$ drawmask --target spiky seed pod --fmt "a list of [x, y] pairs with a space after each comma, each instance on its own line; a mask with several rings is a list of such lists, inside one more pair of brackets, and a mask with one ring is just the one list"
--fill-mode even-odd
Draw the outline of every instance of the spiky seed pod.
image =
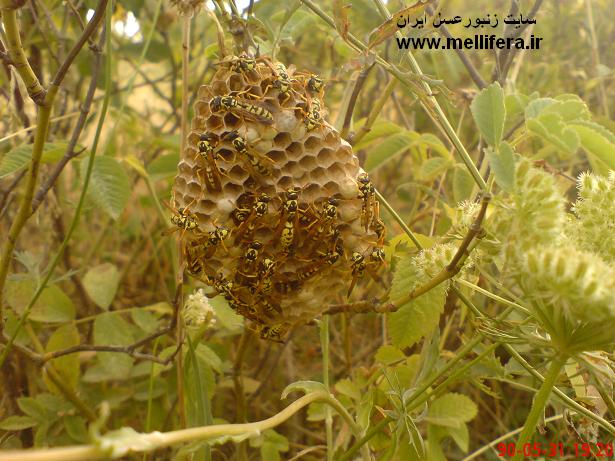
[[522, 261], [523, 277], [522, 284], [526, 289], [528, 296], [544, 299], [548, 303], [562, 306], [570, 317], [577, 320], [597, 322], [608, 319], [615, 320], [615, 270], [596, 255], [568, 246], [557, 247], [551, 246], [536, 246], [525, 253]]
[[[274, 334], [288, 326], [310, 320], [319, 314], [354, 282], [371, 276], [383, 265], [379, 257], [372, 257], [373, 250], [382, 246], [383, 237], [374, 192], [350, 146], [326, 120], [322, 86], [312, 84], [321, 81], [312, 74], [294, 71], [265, 58], [253, 59], [243, 56], [225, 58], [210, 83], [199, 88], [187, 146], [181, 157], [173, 189], [175, 209], [186, 209], [199, 225], [195, 229], [180, 232], [187, 261], [187, 270], [223, 295], [235, 310], [260, 326], [261, 333]], [[354, 252], [362, 255], [366, 267], [355, 267], [351, 259]]]
[[611, 172], [608, 178], [602, 177], [589, 173], [584, 173], [579, 176], [577, 184], [579, 197], [573, 207], [573, 211], [578, 219], [572, 219], [570, 229], [574, 240], [583, 248], [598, 254], [606, 261], [615, 262], [615, 172]]
[[484, 242], [483, 249], [493, 255], [497, 253], [503, 256], [506, 261], [516, 262], [521, 254], [536, 245], [549, 244], [562, 240], [562, 228], [565, 222], [564, 201], [553, 177], [546, 172], [532, 167], [530, 161], [523, 159], [516, 164], [514, 188], [510, 199], [495, 199], [492, 203], [492, 211], [485, 225], [489, 233], [489, 237]]

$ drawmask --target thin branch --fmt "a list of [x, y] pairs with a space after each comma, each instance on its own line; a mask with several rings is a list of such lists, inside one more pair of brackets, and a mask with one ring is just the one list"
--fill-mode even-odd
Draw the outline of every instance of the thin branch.
[[42, 106], [46, 104], [46, 91], [39, 81], [32, 68], [26, 56], [21, 39], [17, 15], [17, 9], [24, 5], [22, 1], [18, 2], [11, 0], [0, 0], [0, 11], [2, 14], [2, 20], [7, 41], [6, 46], [13, 65], [23, 80], [29, 94], [32, 99], [38, 106]]
[[226, 424], [197, 427], [167, 432], [135, 433], [129, 438], [117, 439], [119, 438], [100, 436], [97, 444], [52, 448], [4, 451], [0, 455], [0, 461], [12, 461], [16, 459], [23, 461], [89, 461], [109, 458], [109, 449], [102, 446], [113, 447], [118, 452], [143, 453], [183, 443], [201, 440], [208, 440], [224, 436], [254, 436], [283, 423], [306, 406], [313, 402], [323, 402], [337, 411], [350, 427], [356, 437], [361, 437], [361, 429], [352, 419], [342, 404], [328, 393], [324, 392], [312, 392], [296, 400], [274, 416], [257, 422], [240, 424]]

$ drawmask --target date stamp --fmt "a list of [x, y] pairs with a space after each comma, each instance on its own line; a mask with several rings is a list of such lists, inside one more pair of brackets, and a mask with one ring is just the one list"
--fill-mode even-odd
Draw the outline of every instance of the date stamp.
[[521, 454], [525, 457], [530, 458], [536, 458], [540, 457], [549, 458], [557, 458], [574, 455], [575, 459], [582, 458], [592, 458], [590, 457], [609, 459], [614, 459], [614, 449], [612, 443], [593, 443], [583, 442], [570, 444], [556, 443], [527, 443], [522, 446], [518, 446], [514, 443], [499, 443], [496, 447], [499, 457], [513, 457]]

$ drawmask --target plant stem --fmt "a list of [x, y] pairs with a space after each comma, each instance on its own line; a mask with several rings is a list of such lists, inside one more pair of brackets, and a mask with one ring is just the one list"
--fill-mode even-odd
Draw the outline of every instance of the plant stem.
[[[329, 322], [330, 316], [324, 316], [320, 323], [320, 336], [322, 353], [323, 383], [329, 392], [330, 385], [329, 378]], [[333, 442], [332, 419], [331, 410], [328, 406], [325, 410], [326, 439], [327, 445], [327, 461], [333, 461]]]
[[527, 417], [522, 431], [517, 441], [516, 446], [517, 454], [513, 457], [511, 461], [520, 461], [524, 459], [523, 448], [525, 444], [530, 442], [533, 436], [539, 420], [547, 404], [549, 397], [557, 379], [567, 359], [568, 356], [562, 355], [557, 357], [551, 362], [543, 383], [538, 392], [534, 398], [530, 412]]
[[334, 408], [347, 421], [356, 436], [358, 428], [343, 406], [329, 394], [324, 392], [313, 392], [298, 399], [274, 416], [258, 422], [239, 424], [226, 424], [191, 428], [167, 432], [135, 433], [129, 438], [114, 438], [102, 436], [97, 444], [28, 450], [21, 450], [5, 451], [0, 453], [0, 461], [12, 461], [16, 459], [23, 461], [86, 461], [110, 458], [110, 451], [102, 448], [103, 442], [108, 442], [104, 445], [111, 446], [117, 452], [133, 453], [146, 452], [178, 444], [200, 440], [207, 440], [225, 436], [256, 435], [281, 424], [312, 402], [320, 401]]

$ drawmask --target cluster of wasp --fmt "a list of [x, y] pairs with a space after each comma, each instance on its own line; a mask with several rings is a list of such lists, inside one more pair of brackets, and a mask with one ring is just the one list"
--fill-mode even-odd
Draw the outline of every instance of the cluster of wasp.
[[[385, 227], [380, 217], [374, 188], [367, 174], [360, 171], [357, 161], [349, 147], [344, 146], [337, 133], [324, 119], [322, 114], [323, 80], [314, 74], [295, 72], [291, 74], [282, 63], [275, 63], [264, 57], [256, 59], [243, 56], [224, 59], [212, 85], [202, 88], [205, 95], [195, 106], [196, 116], [174, 189], [175, 211], [171, 221], [182, 231], [182, 247], [187, 272], [212, 288], [211, 296], [222, 295], [233, 309], [250, 321], [262, 338], [280, 341], [291, 326], [307, 319], [289, 302], [309, 286], [314, 294], [323, 286], [322, 279], [327, 274], [338, 274], [340, 279], [349, 278], [348, 297], [366, 272], [378, 281], [378, 269], [384, 262]], [[333, 170], [339, 177], [339, 182], [352, 185], [344, 188], [329, 178], [324, 170]], [[315, 155], [307, 152], [311, 145], [324, 145]], [[326, 156], [330, 164], [328, 169], [319, 166]], [[346, 210], [358, 210], [357, 214], [341, 213]]]

